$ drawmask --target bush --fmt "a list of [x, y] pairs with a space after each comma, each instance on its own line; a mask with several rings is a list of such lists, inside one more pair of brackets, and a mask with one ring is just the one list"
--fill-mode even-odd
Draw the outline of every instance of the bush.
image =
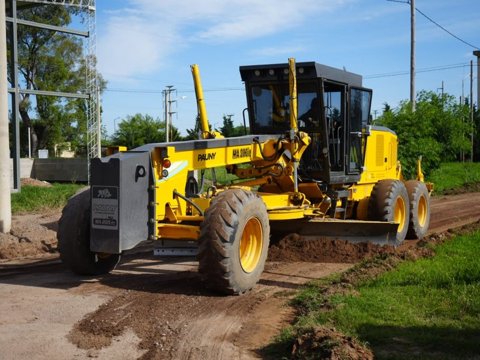
[[419, 93], [415, 112], [411, 111], [410, 102], [405, 101], [401, 102], [398, 110], [394, 111], [387, 110], [377, 121], [379, 123], [390, 128], [396, 132], [399, 138], [399, 156], [406, 179], [414, 176], [416, 161], [419, 156], [423, 156], [422, 167], [427, 176], [433, 170], [439, 168], [441, 162], [456, 161], [461, 151], [467, 152], [470, 145], [467, 135], [470, 130], [468, 124], [468, 106], [456, 104], [454, 96], [446, 95], [440, 96], [432, 92], [423, 91]]

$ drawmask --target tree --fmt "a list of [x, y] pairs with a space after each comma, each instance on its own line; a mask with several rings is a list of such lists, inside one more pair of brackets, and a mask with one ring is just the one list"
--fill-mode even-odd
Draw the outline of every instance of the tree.
[[200, 119], [198, 115], [195, 121], [195, 127], [192, 129], [186, 129], [187, 133], [187, 136], [184, 137], [183, 140], [195, 140], [199, 139], [200, 129]]
[[390, 105], [386, 102], [384, 102], [383, 105], [383, 111], [384, 115], [386, 113], [388, 113], [392, 111]]
[[245, 135], [245, 129], [243, 125], [238, 126], [234, 126], [233, 120], [231, 115], [223, 115], [223, 125], [224, 126], [220, 127], [220, 131], [224, 137], [233, 137]]
[[[166, 138], [165, 135], [165, 122], [158, 119], [155, 119], [149, 115], [135, 114], [124, 119], [118, 124], [118, 128], [112, 138], [112, 143], [115, 145], [123, 145], [129, 148], [133, 148], [150, 143], [164, 142]], [[173, 141], [181, 140], [180, 134], [177, 128], [172, 127]]]
[[[245, 129], [243, 125], [238, 126], [234, 126], [233, 121], [231, 118], [231, 115], [223, 115], [223, 125], [219, 129], [214, 129], [219, 132], [225, 137], [232, 137], [241, 136], [245, 135]], [[200, 121], [198, 115], [195, 123], [195, 127], [192, 129], [187, 129], [187, 136], [184, 137], [183, 140], [195, 140], [199, 139], [199, 135], [201, 131], [200, 126]], [[212, 131], [212, 127], [210, 123], [209, 127]], [[247, 134], [249, 130], [247, 127]]]
[[468, 106], [455, 104], [455, 98], [447, 94], [440, 96], [433, 92], [423, 91], [417, 95], [416, 111], [412, 112], [408, 101], [401, 102], [398, 111], [387, 111], [378, 119], [376, 123], [387, 126], [396, 132], [399, 138], [399, 158], [402, 163], [402, 168], [406, 177], [413, 177], [417, 160], [419, 156], [423, 157], [422, 165], [426, 173], [440, 166], [440, 162], [451, 161], [457, 159], [461, 151], [468, 151], [469, 145], [466, 135], [468, 131]]
[[[58, 91], [75, 93], [84, 90], [86, 86], [85, 82], [86, 62], [82, 54], [82, 41], [76, 36], [33, 27], [20, 25], [18, 29], [18, 64], [20, 77], [18, 86], [28, 89]], [[21, 129], [31, 128], [32, 148], [34, 153], [40, 147], [52, 150], [58, 145], [69, 141], [75, 147], [86, 144], [86, 100], [80, 99], [69, 99], [47, 96], [36, 96], [28, 94], [20, 94], [19, 110], [22, 121]], [[43, 5], [23, 8], [18, 9], [18, 16], [23, 19], [58, 26], [66, 26], [72, 22], [72, 15], [81, 14], [79, 9], [55, 5]], [[106, 83], [98, 73], [99, 85], [101, 90], [105, 89]], [[13, 74], [9, 72], [9, 80], [13, 85]]]

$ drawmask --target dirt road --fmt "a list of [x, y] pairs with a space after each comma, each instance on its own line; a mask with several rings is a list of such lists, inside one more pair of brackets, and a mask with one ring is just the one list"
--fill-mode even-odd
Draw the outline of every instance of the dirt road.
[[[292, 315], [285, 302], [297, 287], [307, 281], [347, 269], [362, 256], [379, 250], [370, 246], [348, 247], [339, 245], [333, 253], [331, 248], [311, 262], [292, 261], [287, 255], [282, 259], [282, 248], [275, 248], [275, 262], [269, 261], [260, 283], [252, 292], [240, 297], [223, 297], [207, 291], [199, 281], [196, 262], [191, 259], [164, 260], [153, 257], [128, 258], [110, 275], [99, 278], [82, 279], [71, 274], [58, 264], [28, 269], [19, 273], [9, 268], [9, 263], [0, 263], [0, 339], [1, 359], [81, 359], [85, 358], [116, 359], [151, 358], [164, 359], [245, 359], [258, 358], [260, 349]], [[480, 193], [433, 198], [431, 230], [437, 232], [480, 220]], [[313, 244], [308, 251], [322, 251]]]

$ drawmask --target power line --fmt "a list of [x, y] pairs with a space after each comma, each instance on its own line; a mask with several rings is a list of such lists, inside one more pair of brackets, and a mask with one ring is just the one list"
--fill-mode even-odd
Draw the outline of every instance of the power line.
[[[164, 90], [156, 89], [132, 89], [112, 88], [108, 88], [104, 90], [108, 92], [127, 93], [152, 94], [162, 94]], [[448, 70], [456, 68], [460, 68], [468, 66], [468, 63], [456, 63], [458, 64], [443, 65], [432, 67], [420, 69], [415, 72], [418, 73], [430, 72]], [[409, 74], [409, 71], [395, 71], [397, 72], [392, 72], [375, 74], [367, 75], [362, 78], [366, 79], [374, 79], [378, 78], [400, 76]], [[205, 89], [204, 92], [214, 92], [237, 91], [242, 91], [246, 90], [242, 87], [226, 87], [224, 88], [217, 88]], [[177, 93], [191, 93], [195, 90], [188, 90], [178, 90]]]
[[[441, 25], [416, 7], [414, 9], [428, 20], [447, 33], [456, 39], [469, 46], [475, 49], [480, 49], [480, 48], [462, 39]], [[386, 1], [402, 3], [406, 4], [410, 4], [410, 0], [405, 1], [399, 0], [388, 0]]]
[[[112, 88], [108, 88], [104, 90], [108, 92], [132, 93], [149, 93], [154, 94], [161, 93], [165, 90], [149, 89], [130, 89]], [[215, 88], [202, 90], [205, 92], [212, 92], [235, 91], [244, 91], [244, 88], [231, 87], [227, 88]], [[190, 93], [194, 92], [194, 90], [178, 90], [177, 93]]]
[[469, 46], [475, 49], [479, 49], [480, 48], [462, 39], [454, 34], [438, 23], [417, 8], [415, 8], [418, 13], [419, 13], [434, 24], [447, 33], [456, 39]]
[[[164, 90], [156, 89], [132, 89], [112, 88], [108, 88], [104, 90], [108, 92], [127, 93], [152, 94], [162, 94]], [[417, 70], [416, 73], [421, 73], [447, 70], [469, 66], [469, 63], [456, 63], [458, 64], [441, 65]], [[398, 71], [394, 72], [374, 74], [363, 76], [364, 79], [372, 79], [397, 76], [408, 75], [410, 71]], [[226, 87], [224, 88], [217, 88], [205, 89], [204, 92], [213, 92], [236, 91], [242, 91], [246, 90], [242, 87]], [[191, 93], [195, 90], [185, 90], [178, 90], [177, 93]]]
[[[457, 64], [445, 65], [426, 68], [416, 70], [416, 73], [419, 73], [430, 72], [448, 70], [452, 69], [465, 67], [468, 66], [468, 63], [459, 63]], [[364, 76], [365, 79], [372, 79], [398, 76], [407, 75], [411, 72], [407, 71], [398, 71], [396, 72], [384, 73], [368, 75]]]

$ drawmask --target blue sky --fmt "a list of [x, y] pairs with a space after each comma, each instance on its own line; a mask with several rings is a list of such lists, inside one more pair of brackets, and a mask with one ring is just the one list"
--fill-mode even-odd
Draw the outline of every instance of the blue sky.
[[[289, 57], [295, 57], [298, 61], [314, 61], [364, 75], [364, 86], [373, 89], [372, 112], [380, 113], [385, 101], [395, 108], [400, 101], [409, 97], [409, 75], [373, 77], [378, 74], [390, 74], [409, 70], [410, 48], [410, 5], [384, 0], [183, 0], [97, 0], [97, 53], [100, 71], [109, 83], [103, 97], [103, 121], [110, 135], [121, 119], [136, 113], [148, 114], [163, 119], [163, 103], [161, 91], [169, 84], [177, 88], [177, 103], [174, 124], [185, 134], [185, 129], [194, 127], [196, 108], [190, 64], [199, 63], [210, 124], [221, 126], [223, 114], [234, 114], [233, 119], [236, 124], [240, 124], [246, 100], [238, 69], [240, 65], [248, 65], [286, 62]], [[455, 39], [417, 13], [417, 50], [416, 65], [418, 71], [452, 65], [450, 69], [418, 73], [416, 79], [417, 92], [421, 89], [439, 91], [443, 80], [445, 92], [460, 97], [463, 80], [465, 93], [469, 92], [469, 62], [473, 59], [472, 48]], [[476, 46], [480, 46], [480, 0], [416, 0], [416, 7], [457, 36]]]

